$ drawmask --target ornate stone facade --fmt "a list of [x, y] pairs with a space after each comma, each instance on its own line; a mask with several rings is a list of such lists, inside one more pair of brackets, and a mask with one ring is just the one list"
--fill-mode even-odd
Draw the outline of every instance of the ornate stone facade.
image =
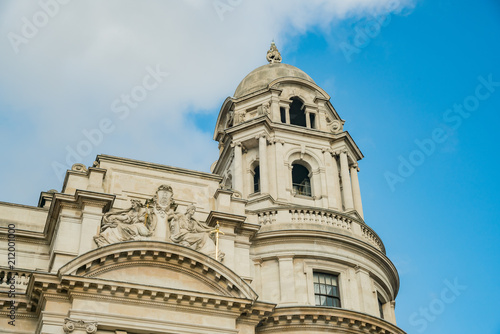
[[[281, 62], [281, 56], [274, 43], [267, 54], [269, 63], [251, 72], [223, 104], [216, 125], [214, 139], [219, 142], [220, 153], [211, 174], [100, 154], [91, 168], [78, 164], [68, 171], [61, 191], [42, 192], [37, 207], [0, 202], [0, 239], [8, 241], [0, 244], [0, 292], [2, 321], [0, 331], [8, 333], [89, 333], [104, 334], [183, 333], [187, 334], [324, 333], [404, 333], [395, 323], [394, 303], [399, 287], [399, 278], [395, 267], [385, 254], [385, 245], [364, 219], [358, 173], [362, 153], [344, 127], [344, 123], [330, 102], [330, 96], [303, 71]], [[7, 262], [10, 253], [16, 253], [12, 262]]]

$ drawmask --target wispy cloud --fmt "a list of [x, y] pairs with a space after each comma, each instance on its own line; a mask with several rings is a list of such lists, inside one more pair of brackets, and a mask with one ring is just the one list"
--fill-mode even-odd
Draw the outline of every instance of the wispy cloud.
[[[189, 123], [185, 113], [216, 109], [227, 95], [231, 95], [238, 83], [249, 71], [265, 62], [265, 53], [273, 37], [283, 50], [296, 35], [318, 27], [326, 27], [345, 18], [383, 13], [391, 1], [409, 5], [410, 1], [379, 0], [329, 1], [241, 1], [221, 19], [212, 2], [195, 0], [170, 2], [154, 1], [41, 0], [37, 2], [8, 1], [0, 6], [0, 55], [0, 103], [2, 117], [11, 121], [0, 124], [3, 153], [13, 158], [0, 164], [2, 170], [0, 200], [35, 202], [38, 191], [61, 187], [51, 165], [54, 160], [64, 160], [66, 146], [75, 145], [85, 137], [82, 131], [95, 128], [103, 117], [110, 117], [117, 128], [98, 145], [83, 163], [91, 164], [95, 154], [106, 153], [208, 171], [210, 165], [217, 157], [217, 146], [206, 133]], [[139, 83], [144, 76], [144, 69], [159, 64], [169, 75], [125, 120], [119, 121], [110, 108], [114, 100]], [[27, 21], [36, 26], [39, 32], [29, 38], [22, 35]], [[13, 48], [11, 34], [16, 34], [28, 40]], [[49, 18], [45, 24], [36, 14], [44, 10]], [[43, 8], [54, 9], [58, 6], [55, 16]], [[40, 177], [26, 177], [26, 173], [34, 173]], [[230, 5], [236, 1], [221, 0]], [[21, 187], [19, 194], [11, 193]]]

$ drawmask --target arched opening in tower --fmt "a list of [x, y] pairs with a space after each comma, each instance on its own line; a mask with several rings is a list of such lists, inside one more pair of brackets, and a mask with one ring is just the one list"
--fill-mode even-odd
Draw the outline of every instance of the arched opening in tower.
[[309, 170], [305, 167], [299, 164], [292, 164], [292, 180], [293, 188], [296, 194], [306, 196], [311, 196], [312, 192], [311, 191], [311, 185], [309, 175]]
[[290, 112], [290, 124], [306, 127], [306, 118], [304, 110], [304, 104], [299, 97], [293, 97], [291, 98], [292, 102], [290, 105], [289, 114]]

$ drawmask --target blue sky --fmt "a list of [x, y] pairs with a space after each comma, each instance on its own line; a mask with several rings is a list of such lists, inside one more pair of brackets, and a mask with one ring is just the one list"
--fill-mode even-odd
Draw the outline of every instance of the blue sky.
[[[217, 158], [217, 145], [211, 138], [220, 105], [249, 71], [265, 63], [265, 54], [273, 37], [286, 63], [300, 67], [331, 95], [331, 101], [366, 158], [360, 162], [360, 180], [366, 222], [383, 238], [389, 257], [400, 271], [401, 287], [396, 306], [398, 325], [409, 333], [500, 333], [500, 288], [500, 250], [498, 153], [500, 110], [500, 4], [496, 1], [329, 1], [239, 1], [222, 13], [211, 1], [162, 2], [158, 1], [84, 2], [75, 0], [61, 7], [38, 32], [13, 48], [12, 33], [22, 36], [23, 17], [30, 19], [40, 10], [39, 3], [4, 1], [0, 6], [0, 78], [0, 132], [1, 146], [0, 201], [36, 205], [40, 191], [61, 188], [62, 169], [67, 168], [68, 149], [76, 151], [87, 134], [108, 118], [113, 129], [80, 155], [80, 162], [91, 165], [96, 155], [102, 153], [206, 171]], [[141, 83], [144, 75], [159, 68], [164, 77], [126, 117], [112, 108], [112, 103]]]

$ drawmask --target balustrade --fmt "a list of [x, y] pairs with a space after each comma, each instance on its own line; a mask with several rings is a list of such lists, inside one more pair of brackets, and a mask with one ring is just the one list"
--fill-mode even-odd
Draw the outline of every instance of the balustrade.
[[263, 228], [267, 227], [271, 228], [275, 225], [288, 223], [295, 224], [301, 224], [300, 229], [310, 224], [313, 231], [316, 228], [312, 225], [319, 226], [325, 226], [334, 228], [340, 230], [339, 233], [350, 235], [367, 243], [384, 252], [385, 250], [383, 243], [374, 231], [363, 222], [344, 214], [330, 210], [310, 208], [294, 208], [285, 207], [277, 209], [267, 209], [250, 212], [256, 214], [258, 218], [258, 222]]

